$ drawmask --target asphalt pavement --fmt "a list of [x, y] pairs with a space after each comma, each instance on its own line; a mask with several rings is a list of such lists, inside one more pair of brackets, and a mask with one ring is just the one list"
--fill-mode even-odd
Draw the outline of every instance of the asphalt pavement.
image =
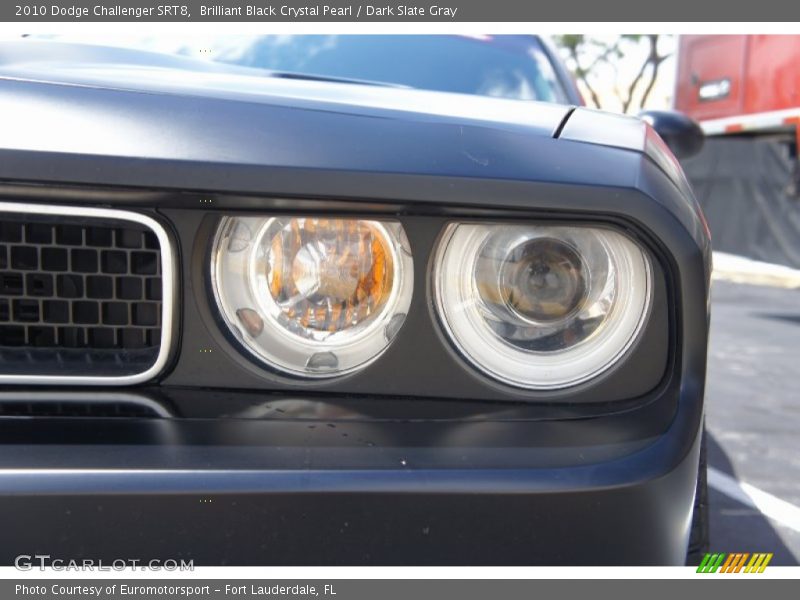
[[712, 294], [712, 313], [706, 398], [706, 420], [710, 468], [711, 550], [721, 552], [774, 552], [773, 565], [800, 565], [800, 289], [788, 289], [715, 281]]

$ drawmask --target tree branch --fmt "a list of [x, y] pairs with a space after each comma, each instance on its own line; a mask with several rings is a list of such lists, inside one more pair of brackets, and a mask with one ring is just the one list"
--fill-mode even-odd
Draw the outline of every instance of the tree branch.
[[576, 46], [570, 46], [569, 49], [570, 55], [575, 65], [574, 74], [583, 84], [589, 93], [592, 101], [596, 108], [602, 108], [600, 100], [598, 95], [589, 82], [587, 75], [589, 71], [584, 69], [580, 66], [580, 62]]
[[650, 41], [651, 47], [650, 60], [652, 67], [649, 81], [644, 91], [639, 103], [639, 109], [644, 108], [645, 105], [653, 89], [657, 79], [660, 66], [671, 54], [659, 55], [657, 49], [658, 36], [650, 35]]

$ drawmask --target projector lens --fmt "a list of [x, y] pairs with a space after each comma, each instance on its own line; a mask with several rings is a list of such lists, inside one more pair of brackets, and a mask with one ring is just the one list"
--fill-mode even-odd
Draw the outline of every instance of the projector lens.
[[439, 318], [454, 345], [467, 360], [489, 376], [508, 384], [533, 389], [551, 389], [567, 387], [594, 378], [615, 364], [637, 337], [647, 319], [652, 286], [650, 261], [642, 248], [622, 233], [602, 227], [559, 227], [540, 225], [498, 225], [465, 223], [449, 225], [437, 249], [433, 278], [433, 292]]

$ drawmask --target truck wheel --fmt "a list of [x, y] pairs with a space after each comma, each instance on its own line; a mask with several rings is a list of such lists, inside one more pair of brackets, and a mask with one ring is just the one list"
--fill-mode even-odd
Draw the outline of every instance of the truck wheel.
[[705, 427], [702, 434], [699, 467], [689, 545], [687, 553], [686, 564], [693, 566], [699, 565], [709, 546], [709, 510], [708, 501], [707, 468], [706, 433]]

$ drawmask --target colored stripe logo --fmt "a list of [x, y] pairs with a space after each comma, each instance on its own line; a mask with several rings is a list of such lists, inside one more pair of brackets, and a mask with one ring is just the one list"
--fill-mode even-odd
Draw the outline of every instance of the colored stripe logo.
[[773, 556], [773, 553], [707, 553], [704, 557], [697, 569], [696, 573], [763, 573]]

